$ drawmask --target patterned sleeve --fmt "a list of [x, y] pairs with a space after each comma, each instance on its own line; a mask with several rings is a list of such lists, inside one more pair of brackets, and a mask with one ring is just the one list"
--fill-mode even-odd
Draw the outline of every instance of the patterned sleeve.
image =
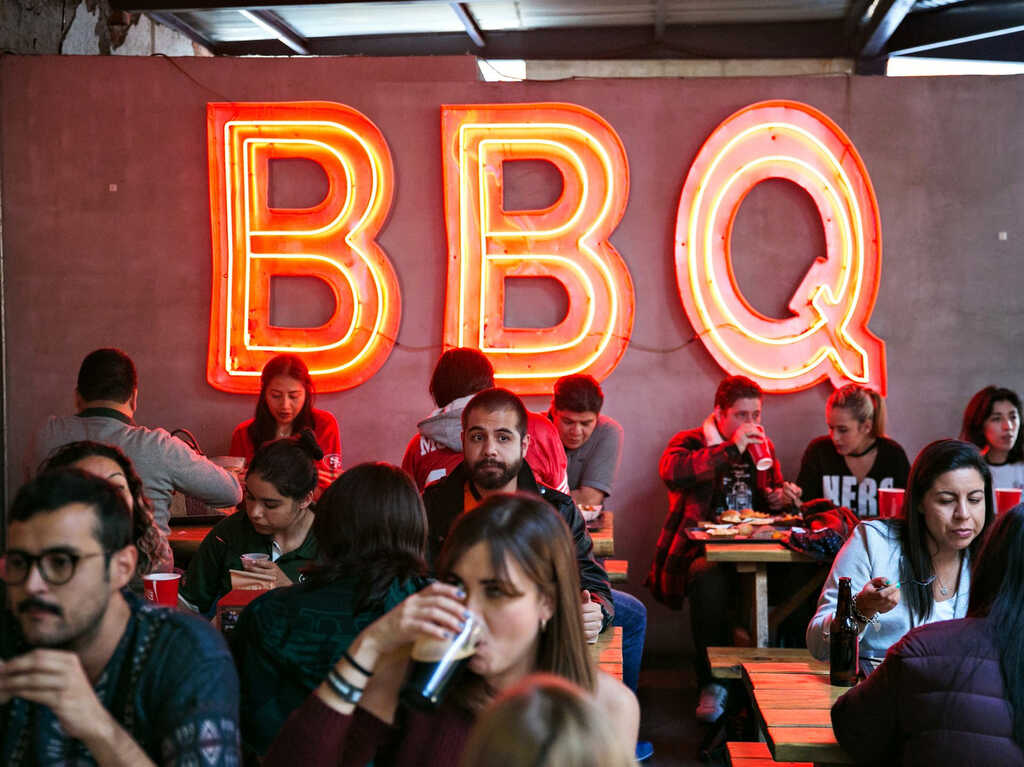
[[[241, 760], [239, 722], [239, 684], [232, 658], [223, 641], [210, 626], [203, 626], [205, 636], [192, 634], [190, 642], [181, 635], [176, 648], [181, 664], [175, 673], [169, 670], [165, 678], [171, 682], [163, 694], [163, 704], [154, 720], [155, 731], [159, 739], [161, 767], [239, 767]], [[186, 653], [190, 656], [187, 661], [179, 656]]]

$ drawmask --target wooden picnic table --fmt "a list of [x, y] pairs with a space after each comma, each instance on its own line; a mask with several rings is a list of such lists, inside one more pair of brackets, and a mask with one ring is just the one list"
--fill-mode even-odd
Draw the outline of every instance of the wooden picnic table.
[[594, 522], [587, 524], [593, 544], [595, 557], [614, 557], [614, 513], [610, 511], [603, 511]]
[[181, 556], [189, 557], [194, 556], [203, 540], [212, 529], [213, 525], [190, 525], [188, 526], [171, 527], [168, 541], [172, 550], [176, 557]]
[[837, 742], [831, 725], [830, 710], [835, 700], [850, 688], [829, 685], [829, 673], [827, 668], [809, 668], [808, 664], [799, 662], [774, 662], [770, 663], [744, 663], [742, 667], [743, 679], [753, 702], [761, 729], [774, 760], [782, 762], [791, 761], [813, 762], [817, 766], [854, 764], [854, 760]]
[[617, 626], [609, 626], [599, 635], [596, 643], [587, 645], [591, 660], [596, 663], [599, 669], [621, 680], [622, 676], [622, 628]]
[[767, 590], [767, 564], [772, 563], [813, 563], [815, 560], [775, 542], [746, 543], [742, 542], [717, 541], [705, 543], [705, 554], [708, 562], [732, 562], [740, 573], [754, 574], [753, 598], [751, 608], [752, 618], [751, 623], [755, 630], [757, 647], [768, 647], [771, 626], [776, 626], [812, 593], [820, 588], [828, 571], [823, 565], [815, 577], [811, 579], [785, 601], [769, 613]]

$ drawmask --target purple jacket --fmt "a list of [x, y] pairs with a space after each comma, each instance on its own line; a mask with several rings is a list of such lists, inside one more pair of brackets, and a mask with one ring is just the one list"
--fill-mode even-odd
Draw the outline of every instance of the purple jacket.
[[998, 654], [987, 621], [977, 617], [926, 624], [910, 631], [890, 649], [884, 662], [869, 678], [840, 697], [832, 707], [831, 716], [837, 740], [860, 763], [935, 767], [939, 765], [1024, 767], [1024, 752], [1012, 737], [1013, 715], [1005, 693]]

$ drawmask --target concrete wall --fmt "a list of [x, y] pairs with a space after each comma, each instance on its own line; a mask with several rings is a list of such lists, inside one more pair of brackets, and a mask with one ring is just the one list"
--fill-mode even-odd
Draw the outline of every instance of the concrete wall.
[[[446, 246], [442, 221], [439, 104], [494, 101], [571, 101], [596, 110], [616, 128], [625, 143], [631, 166], [631, 203], [612, 240], [630, 267], [636, 286], [636, 316], [632, 345], [605, 384], [606, 411], [626, 427], [625, 452], [615, 495], [618, 555], [631, 561], [631, 590], [646, 598], [643, 579], [666, 506], [656, 461], [673, 432], [703, 420], [722, 372], [697, 340], [682, 310], [673, 273], [672, 236], [680, 189], [693, 157], [708, 134], [732, 111], [759, 100], [784, 97], [806, 101], [827, 113], [851, 136], [871, 173], [882, 212], [885, 252], [881, 288], [870, 328], [888, 343], [891, 433], [912, 455], [931, 439], [954, 434], [969, 394], [991, 381], [1023, 389], [1024, 364], [1017, 353], [1022, 323], [1020, 259], [1024, 184], [1024, 78], [897, 79], [857, 78], [613, 81], [505, 84], [476, 83], [472, 60], [439, 61], [36, 58], [1, 59], [3, 249], [6, 271], [10, 477], [17, 480], [24, 444], [47, 413], [71, 413], [75, 373], [83, 354], [101, 345], [120, 345], [137, 360], [141, 380], [140, 423], [193, 429], [209, 453], [225, 451], [233, 425], [252, 413], [252, 398], [218, 393], [205, 383], [210, 274], [210, 241], [204, 119], [206, 101], [326, 99], [346, 103], [372, 117], [390, 142], [398, 183], [392, 213], [379, 239], [398, 271], [404, 310], [398, 345], [376, 377], [357, 389], [319, 397], [339, 419], [347, 465], [374, 458], [398, 462], [415, 424], [431, 407], [425, 383], [440, 351]], [[760, 311], [778, 316], [809, 263], [822, 252], [821, 230], [806, 194], [785, 182], [771, 182], [753, 191], [737, 218], [733, 250], [740, 287]], [[824, 431], [823, 405], [830, 388], [824, 384], [801, 393], [767, 397], [765, 425], [777, 444], [786, 476], [794, 477], [804, 444]], [[682, 617], [652, 606], [651, 646], [655, 649], [679, 642]], [[523, 174], [514, 195], [547, 194], [545, 174]], [[513, 309], [527, 314], [545, 311], [534, 303]], [[280, 301], [300, 302], [294, 291]]]
[[114, 55], [141, 56], [160, 54], [170, 56], [209, 56], [208, 51], [177, 31], [153, 22], [145, 15], [112, 11], [108, 0], [82, 0], [76, 4], [70, 4], [64, 0], [4, 0], [0, 5], [0, 51], [17, 54]]

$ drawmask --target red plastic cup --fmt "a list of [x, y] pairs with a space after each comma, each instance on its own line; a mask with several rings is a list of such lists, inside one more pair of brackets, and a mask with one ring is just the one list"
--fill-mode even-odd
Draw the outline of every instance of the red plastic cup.
[[160, 605], [172, 607], [178, 604], [178, 592], [181, 576], [177, 573], [152, 573], [143, 576], [144, 594], [145, 598]]
[[902, 514], [902, 510], [904, 494], [904, 489], [896, 488], [878, 488], [878, 514], [879, 518], [899, 518]]
[[773, 460], [769, 452], [767, 442], [757, 443], [752, 442], [747, 444], [747, 450], [750, 454], [758, 471], [765, 471], [771, 468], [773, 464]]
[[995, 496], [997, 514], [1007, 511], [1020, 503], [1022, 495], [1022, 490], [1018, 488], [1008, 488], [1006, 489], [998, 488], [994, 490]]

